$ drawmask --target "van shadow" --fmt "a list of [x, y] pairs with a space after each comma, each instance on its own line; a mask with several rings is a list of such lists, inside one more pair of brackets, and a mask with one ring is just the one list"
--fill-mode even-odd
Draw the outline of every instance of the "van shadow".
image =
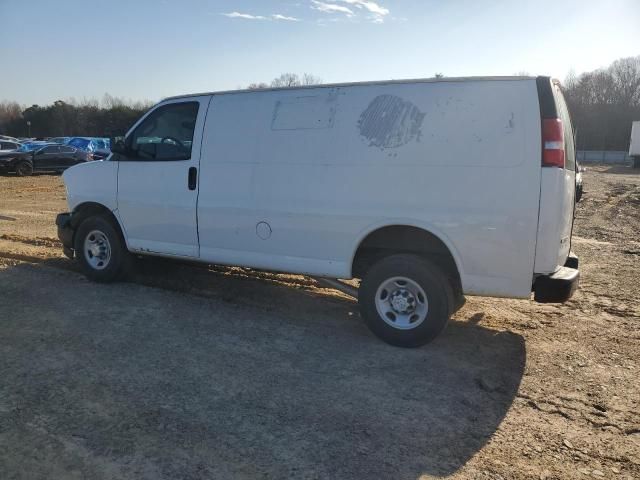
[[[161, 260], [142, 264], [134, 282], [98, 286], [85, 280], [63, 259], [51, 259], [36, 265], [21, 264], [0, 270], [0, 285], [7, 300], [0, 308], [0, 364], [9, 366], [0, 389], [0, 398], [10, 398], [12, 392], [21, 392], [19, 417], [5, 423], [6, 445], [28, 445], [32, 442], [23, 423], [46, 417], [47, 427], [66, 445], [59, 458], [71, 455], [69, 447], [82, 439], [82, 461], [90, 477], [92, 465], [127, 465], [128, 471], [153, 472], [154, 478], [190, 478], [240, 476], [274, 478], [416, 478], [423, 474], [446, 476], [456, 472], [491, 439], [514, 400], [524, 372], [526, 352], [522, 336], [483, 328], [461, 311], [439, 339], [420, 349], [400, 349], [384, 344], [370, 334], [358, 316], [355, 302], [319, 292], [302, 277], [255, 273], [245, 269], [204, 269]], [[56, 457], [29, 455], [27, 449], [9, 447], [0, 457], [12, 455], [16, 465], [55, 464]]]

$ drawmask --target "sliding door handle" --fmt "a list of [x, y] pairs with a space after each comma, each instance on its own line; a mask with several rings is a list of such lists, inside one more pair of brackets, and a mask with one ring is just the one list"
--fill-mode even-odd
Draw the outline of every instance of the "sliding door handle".
[[197, 168], [195, 167], [190, 167], [188, 171], [188, 186], [189, 190], [195, 190], [197, 185]]

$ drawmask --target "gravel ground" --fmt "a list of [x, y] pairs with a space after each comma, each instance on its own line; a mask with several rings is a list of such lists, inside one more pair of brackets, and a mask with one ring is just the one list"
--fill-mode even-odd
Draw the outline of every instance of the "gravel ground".
[[144, 260], [129, 283], [99, 285], [88, 282], [61, 253], [53, 222], [56, 213], [67, 209], [60, 176], [0, 177], [0, 464], [0, 479], [55, 479], [80, 478], [155, 479], [248, 478], [411, 479], [436, 477], [493, 479], [640, 478], [640, 349], [638, 284], [640, 260], [640, 174], [628, 168], [595, 167], [585, 173], [585, 196], [578, 209], [573, 244], [581, 259], [582, 283], [577, 295], [566, 305], [539, 305], [528, 301], [470, 298], [441, 337], [427, 347], [407, 351], [383, 344], [367, 331], [352, 300], [301, 276], [272, 274], [236, 268], [190, 266], [162, 260]]

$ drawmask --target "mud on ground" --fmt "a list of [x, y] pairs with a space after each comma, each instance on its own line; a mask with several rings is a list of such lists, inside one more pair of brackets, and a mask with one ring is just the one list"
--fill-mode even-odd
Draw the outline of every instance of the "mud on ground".
[[0, 177], [0, 478], [129, 478], [133, 479], [184, 478], [489, 478], [640, 478], [640, 287], [640, 173], [624, 167], [595, 167], [585, 173], [585, 196], [577, 211], [573, 245], [581, 260], [582, 279], [580, 291], [566, 305], [539, 305], [528, 301], [470, 298], [439, 340], [424, 348], [406, 351], [385, 345], [367, 332], [351, 300], [302, 276], [269, 274], [236, 268], [186, 266], [164, 261], [144, 261], [132, 282], [101, 286], [87, 281], [61, 253], [54, 226], [55, 214], [66, 209], [64, 188], [60, 176]]

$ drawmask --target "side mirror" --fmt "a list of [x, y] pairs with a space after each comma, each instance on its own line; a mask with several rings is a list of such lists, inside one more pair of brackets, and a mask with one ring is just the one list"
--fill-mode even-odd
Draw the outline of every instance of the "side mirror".
[[126, 156], [128, 152], [126, 145], [124, 136], [110, 137], [111, 152], [117, 154]]

